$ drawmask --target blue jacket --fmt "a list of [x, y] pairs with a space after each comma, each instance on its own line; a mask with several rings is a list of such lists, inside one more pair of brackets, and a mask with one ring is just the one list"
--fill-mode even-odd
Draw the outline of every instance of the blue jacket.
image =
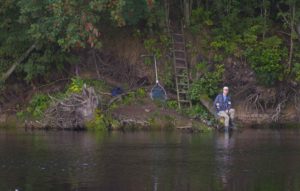
[[219, 94], [216, 98], [214, 102], [214, 106], [216, 110], [216, 112], [225, 111], [230, 109], [231, 107], [231, 100], [230, 96], [227, 95], [226, 101], [225, 99], [224, 101], [223, 94]]

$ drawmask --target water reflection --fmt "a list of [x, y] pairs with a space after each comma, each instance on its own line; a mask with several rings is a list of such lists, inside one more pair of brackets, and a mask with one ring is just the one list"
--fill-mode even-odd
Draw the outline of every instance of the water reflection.
[[234, 138], [232, 138], [232, 132], [226, 132], [224, 133], [217, 133], [215, 138], [216, 144], [216, 148], [217, 154], [216, 152], [217, 168], [217, 173], [220, 178], [222, 184], [222, 188], [226, 190], [230, 177], [230, 171], [233, 160], [232, 151], [234, 147]]
[[156, 191], [189, 191], [197, 190], [214, 191], [223, 190], [238, 191], [242, 190], [255, 191], [300, 190], [300, 131], [245, 130], [240, 133], [193, 134], [173, 132], [133, 132], [129, 133], [113, 132], [108, 134], [104, 133], [74, 132], [46, 132], [42, 131], [28, 132], [18, 131], [14, 132], [2, 130], [0, 134], [0, 190], [55, 190], [59, 191], [74, 190], [103, 190], [116, 191], [120, 190], [141, 191], [145, 190]]

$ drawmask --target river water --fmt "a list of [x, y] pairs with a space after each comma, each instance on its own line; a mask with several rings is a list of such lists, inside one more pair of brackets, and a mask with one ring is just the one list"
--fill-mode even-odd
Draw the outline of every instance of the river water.
[[230, 134], [218, 133], [193, 134], [176, 132], [115, 132], [107, 133], [85, 132], [44, 131], [0, 130], [0, 191], [8, 190], [29, 191], [33, 190], [42, 191], [94, 190], [105, 191], [194, 191], [216, 191], [220, 190], [237, 191], [269, 191], [300, 190], [300, 130], [267, 130], [247, 129], [242, 131]]

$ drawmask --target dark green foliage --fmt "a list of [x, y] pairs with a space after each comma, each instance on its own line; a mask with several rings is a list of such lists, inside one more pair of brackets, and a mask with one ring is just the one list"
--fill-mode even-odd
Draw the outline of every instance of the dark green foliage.
[[[86, 1], [82, 0], [56, 1], [42, 0], [38, 1], [16, 0], [2, 0], [0, 6], [0, 70], [1, 74], [8, 70], [12, 65], [32, 44], [36, 43], [37, 47], [23, 63], [19, 65], [15, 71], [18, 79], [22, 79], [29, 83], [40, 78], [46, 81], [50, 75], [55, 74], [62, 70], [67, 71], [72, 63], [76, 63], [76, 54], [86, 48], [101, 48], [101, 38], [105, 38], [105, 34], [101, 35], [101, 28], [110, 27], [114, 30], [116, 26], [121, 27], [126, 26], [131, 31], [136, 31], [138, 37], [148, 37], [142, 40], [148, 54], [154, 54], [161, 64], [164, 74], [162, 80], [169, 89], [174, 88], [172, 76], [172, 69], [166, 58], [170, 51], [170, 38], [166, 35], [161, 33], [166, 25], [168, 15], [179, 24], [184, 8], [180, 1], [173, 1], [174, 5], [170, 4], [170, 15], [164, 5], [165, 1], [127, 0], [94, 0]], [[300, 1], [294, 0], [232, 0], [228, 1], [217, 0], [215, 1], [185, 1], [194, 2], [190, 6], [190, 21], [186, 27], [192, 31], [194, 35], [201, 35], [206, 45], [202, 48], [209, 53], [209, 60], [218, 64], [225, 64], [226, 58], [232, 57], [236, 60], [245, 60], [254, 71], [259, 81], [268, 86], [276, 85], [276, 82], [284, 80], [300, 80], [299, 32], [296, 28], [300, 22]], [[202, 76], [193, 83], [190, 95], [193, 100], [198, 100], [198, 94], [206, 94], [213, 98], [222, 82], [222, 70], [217, 68], [215, 72], [210, 73], [204, 72]], [[198, 64], [196, 70], [204, 70], [203, 65]], [[290, 47], [292, 39], [294, 47]], [[197, 50], [192, 54], [198, 54]], [[153, 63], [148, 60], [149, 65]]]
[[265, 85], [274, 85], [278, 81], [282, 79], [284, 74], [284, 67], [282, 63], [287, 57], [287, 49], [282, 46], [282, 40], [275, 36], [266, 39], [261, 42], [251, 45], [246, 49], [245, 54], [246, 58], [257, 75], [258, 81]]
[[124, 24], [123, 17], [121, 17], [121, 11], [124, 7], [124, 1], [121, 0], [112, 2], [110, 1], [77, 1], [73, 0], [69, 1], [49, 1], [45, 0], [37, 1], [15, 0], [3, 0], [0, 5], [0, 70], [1, 74], [7, 71], [18, 58], [22, 56], [27, 49], [34, 44], [37, 44], [36, 48], [22, 64], [17, 68], [18, 76], [28, 81], [38, 77], [42, 77], [46, 78], [51, 72], [63, 69], [67, 69], [70, 63], [74, 63], [74, 55], [70, 52], [88, 47], [97, 48], [101, 47], [99, 30], [96, 26], [100, 20], [100, 15], [109, 13], [112, 17], [103, 17], [107, 20], [112, 19], [117, 25], [121, 26]]
[[134, 25], [138, 24], [138, 22], [145, 18], [148, 14], [149, 16], [149, 10], [146, 1], [134, 0], [126, 0], [126, 2], [123, 8], [122, 12], [126, 23], [130, 25]]
[[31, 114], [35, 117], [41, 117], [43, 113], [48, 107], [48, 106], [50, 103], [50, 99], [47, 95], [41, 94], [36, 94], [32, 99], [28, 108], [27, 109], [28, 112], [33, 113]]
[[107, 128], [109, 124], [108, 119], [107, 120], [105, 114], [100, 111], [101, 110], [96, 110], [95, 114], [94, 112], [94, 117], [93, 119], [89, 121], [85, 124], [88, 129], [91, 130], [103, 131], [107, 130]]
[[173, 109], [177, 109], [178, 107], [178, 105], [177, 100], [167, 100], [166, 105], [168, 108]]
[[25, 76], [25, 80], [28, 82], [38, 77], [45, 77], [53, 75], [52, 71], [53, 72], [56, 73], [63, 70], [65, 67], [76, 61], [77, 61], [77, 57], [67, 52], [60, 51], [58, 47], [53, 46], [53, 44], [50, 44], [46, 45], [42, 45], [35, 51], [34, 51], [26, 61], [26, 62], [21, 65], [18, 69], [18, 71], [24, 71], [26, 75]]
[[220, 84], [222, 80], [222, 78], [224, 71], [224, 65], [217, 65], [215, 71], [213, 72], [208, 72], [206, 73], [196, 81], [191, 86], [189, 94], [191, 99], [197, 101], [199, 101], [202, 95], [207, 95], [212, 98], [218, 93], [220, 88]]
[[210, 116], [209, 112], [207, 111], [205, 107], [204, 107], [200, 104], [198, 104], [196, 105], [191, 108], [190, 108], [186, 111], [187, 113], [190, 117], [194, 117], [208, 120]]
[[165, 19], [166, 15], [164, 7], [161, 3], [160, 1], [154, 1], [154, 2], [153, 6], [149, 8], [149, 13], [146, 19], [147, 24], [146, 25], [150, 30], [150, 32], [156, 31], [160, 31], [165, 27], [166, 27]]
[[200, 3], [192, 10], [191, 17], [190, 28], [192, 32], [198, 32], [208, 30], [210, 35], [206, 40], [210, 46], [210, 51], [213, 52], [211, 59], [215, 62], [223, 62], [226, 58], [231, 57], [244, 60], [249, 64], [255, 73], [258, 81], [263, 85], [270, 86], [274, 86], [279, 81], [285, 79], [289, 79], [291, 70], [295, 79], [299, 79], [298, 74], [298, 68], [297, 63], [300, 63], [300, 57], [296, 56], [300, 45], [298, 40], [300, 35], [299, 31], [297, 32], [295, 28], [300, 22], [300, 2], [294, 0], [272, 1], [266, 0], [260, 1], [250, 0], [234, 0], [232, 1], [214, 1], [210, 3]]
[[192, 11], [191, 18], [190, 29], [192, 32], [196, 34], [200, 32], [201, 30], [201, 28], [208, 27], [213, 25], [213, 22], [211, 18], [211, 13], [210, 11], [206, 11], [203, 7], [199, 7], [193, 10]]
[[171, 45], [171, 41], [169, 37], [166, 35], [162, 34], [157, 37], [149, 38], [144, 40], [144, 46], [145, 48], [149, 54], [150, 55], [155, 55], [158, 60], [167, 54], [169, 50]]
[[48, 108], [51, 100], [50, 99], [48, 95], [42, 94], [38, 94], [34, 95], [29, 103], [29, 104], [24, 111], [21, 111], [17, 113], [18, 118], [23, 119], [21, 120], [31, 118], [40, 119], [43, 115], [44, 111]]

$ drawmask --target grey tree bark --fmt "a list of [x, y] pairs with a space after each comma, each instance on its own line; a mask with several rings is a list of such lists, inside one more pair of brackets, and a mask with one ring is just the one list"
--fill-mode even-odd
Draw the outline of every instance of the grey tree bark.
[[190, 18], [192, 10], [193, 0], [183, 0], [183, 6], [184, 22], [187, 27], [190, 23]]

